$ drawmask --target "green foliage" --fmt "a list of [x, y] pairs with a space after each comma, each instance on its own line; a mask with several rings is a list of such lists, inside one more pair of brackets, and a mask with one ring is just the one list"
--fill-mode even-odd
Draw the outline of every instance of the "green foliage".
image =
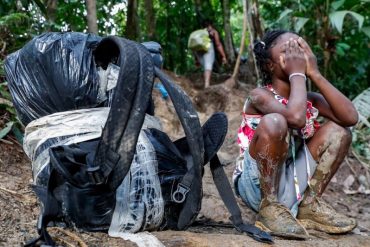
[[332, 2], [324, 0], [317, 0], [297, 1], [287, 0], [275, 1], [261, 0], [260, 3], [262, 15], [267, 29], [283, 29], [292, 30], [298, 33], [306, 39], [313, 48], [318, 59], [320, 69], [333, 84], [341, 91], [351, 98], [353, 98], [366, 88], [370, 86], [370, 80], [369, 76], [370, 66], [369, 54], [370, 50], [370, 24], [369, 20], [370, 14], [370, 1], [341, 0]]
[[370, 163], [370, 128], [366, 127], [362, 128], [355, 128], [352, 132], [353, 136], [352, 141], [352, 146], [355, 152], [369, 163]]
[[4, 112], [7, 113], [3, 116], [1, 116], [3, 122], [4, 120], [8, 122], [4, 125], [6, 126], [1, 126], [1, 121], [0, 124], [0, 139], [4, 138], [7, 135], [11, 132], [14, 133], [12, 134], [17, 133], [17, 138], [20, 143], [22, 143], [23, 135], [20, 130], [21, 126], [21, 125], [18, 120], [17, 117], [15, 110], [10, 100], [12, 98], [7, 90], [6, 83], [1, 83], [0, 86], [0, 113]]
[[164, 62], [164, 66], [169, 69], [173, 70], [178, 73], [183, 73], [189, 69], [187, 59], [189, 52], [187, 46], [188, 38], [189, 34], [196, 29], [200, 28], [200, 26], [197, 22], [193, 0], [185, 0], [180, 2], [159, 1], [155, 3], [156, 19], [156, 33], [158, 41], [160, 42], [163, 48]]
[[13, 51], [19, 48], [30, 38], [29, 31], [31, 27], [31, 20], [29, 16], [24, 13], [11, 13], [0, 18], [0, 45], [3, 49], [0, 52], [1, 57], [5, 56], [5, 50], [9, 52]]
[[[369, 72], [370, 62], [368, 58], [369, 52], [370, 28], [369, 18], [370, 10], [370, 0], [339, 0], [335, 1], [319, 0], [294, 1], [290, 0], [259, 0], [263, 26], [267, 29], [282, 28], [292, 30], [300, 34], [310, 43], [317, 55], [321, 70], [335, 86], [352, 98], [364, 89], [370, 85]], [[8, 54], [18, 49], [34, 36], [46, 31], [70, 31], [87, 32], [86, 11], [85, 0], [58, 0], [56, 11], [53, 16], [46, 5], [46, 0], [2, 0], [0, 7], [0, 60]], [[202, 0], [197, 8], [194, 0], [172, 1], [165, 1], [153, 0], [156, 23], [155, 40], [162, 44], [165, 68], [182, 74], [194, 69], [194, 59], [191, 53], [187, 48], [188, 37], [191, 32], [200, 28], [200, 19], [210, 18], [219, 32], [224, 38], [222, 0]], [[98, 0], [97, 5], [97, 13], [99, 34], [103, 36], [112, 34], [123, 36], [126, 28], [127, 6], [127, 1], [117, 0]], [[230, 0], [231, 25], [235, 49], [239, 47], [242, 28], [242, 0]], [[140, 41], [148, 41], [146, 20], [145, 1], [139, 1]], [[249, 34], [245, 43], [249, 46]], [[4, 80], [3, 76], [0, 81]]]
[[[234, 45], [236, 49], [239, 49], [240, 43], [241, 43], [243, 23], [243, 13], [241, 8], [236, 8], [231, 10], [231, 14], [230, 21], [233, 37]], [[248, 46], [250, 43], [250, 37], [248, 33], [248, 31], [245, 38], [245, 46]], [[248, 49], [244, 49], [243, 55], [247, 55]]]
[[346, 15], [350, 15], [355, 19], [357, 20], [358, 24], [358, 29], [360, 30], [362, 27], [364, 21], [364, 17], [361, 15], [355, 12], [351, 11], [334, 11], [336, 12], [331, 12], [329, 15], [330, 20], [333, 26], [337, 29], [339, 33], [342, 33], [343, 26], [343, 22]]
[[3, 129], [0, 130], [0, 139], [4, 138], [11, 130], [14, 123], [15, 122], [8, 122]]

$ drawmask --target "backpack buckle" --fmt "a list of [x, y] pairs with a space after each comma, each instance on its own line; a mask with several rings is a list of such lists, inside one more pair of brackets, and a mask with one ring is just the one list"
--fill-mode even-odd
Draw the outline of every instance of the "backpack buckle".
[[104, 183], [104, 177], [102, 172], [99, 166], [94, 166], [96, 167], [91, 167], [87, 168], [88, 180], [89, 180], [91, 184], [96, 185], [100, 185]]
[[179, 183], [177, 187], [177, 189], [172, 195], [172, 200], [177, 203], [183, 203], [185, 201], [186, 197], [186, 195], [189, 191], [190, 190], [189, 187], [188, 187], [183, 184]]

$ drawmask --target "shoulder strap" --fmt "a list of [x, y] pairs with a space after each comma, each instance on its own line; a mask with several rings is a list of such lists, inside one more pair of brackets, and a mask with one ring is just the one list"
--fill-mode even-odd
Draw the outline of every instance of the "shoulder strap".
[[188, 171], [178, 185], [177, 190], [173, 193], [173, 198], [176, 202], [181, 203], [185, 202], [179, 217], [178, 225], [178, 229], [184, 229], [192, 223], [198, 214], [201, 206], [202, 184], [201, 176], [203, 161], [204, 163], [204, 146], [202, 133], [199, 119], [190, 99], [183, 91], [180, 87], [175, 84], [170, 82], [169, 78], [159, 69], [155, 67], [155, 75], [160, 79], [170, 96], [185, 132], [187, 143], [191, 156], [187, 157], [187, 167]]
[[231, 215], [230, 219], [235, 227], [238, 231], [246, 233], [251, 237], [260, 242], [272, 243], [272, 239], [270, 235], [254, 226], [254, 225], [243, 223], [240, 209], [234, 196], [234, 193], [228, 180], [217, 154], [223, 143], [228, 130], [228, 123], [226, 113], [218, 112], [211, 116], [202, 127], [203, 138], [205, 149], [205, 160], [204, 164], [210, 163], [210, 167], [215, 185], [226, 207]]
[[210, 160], [210, 166], [214, 182], [219, 193], [224, 203], [231, 215], [230, 219], [237, 230], [241, 232], [245, 233], [254, 239], [260, 242], [273, 243], [273, 239], [272, 239], [271, 235], [263, 231], [251, 224], [245, 224], [242, 219], [240, 209], [237, 203], [233, 192], [229, 182], [222, 166], [216, 153], [216, 155]]
[[[93, 166], [90, 166], [91, 182], [95, 184], [103, 183], [107, 179], [109, 179], [109, 185], [114, 191], [119, 186], [129, 170], [135, 151], [137, 140], [144, 121], [146, 110], [150, 102], [154, 76], [153, 65], [151, 55], [145, 47], [135, 42], [122, 38], [112, 36], [103, 39], [97, 48], [94, 53], [96, 60], [100, 60], [103, 64], [107, 64], [113, 60], [117, 60], [120, 70], [107, 122], [103, 130], [101, 139], [98, 146]], [[114, 162], [108, 162], [113, 154], [119, 155], [119, 159], [115, 159]]]

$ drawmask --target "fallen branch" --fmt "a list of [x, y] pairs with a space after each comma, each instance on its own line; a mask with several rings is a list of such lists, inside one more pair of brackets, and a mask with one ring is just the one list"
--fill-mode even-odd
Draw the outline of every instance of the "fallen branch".
[[10, 141], [4, 140], [5, 139], [0, 139], [0, 142], [2, 142], [6, 144], [12, 145], [14, 144]]
[[337, 202], [338, 205], [344, 206], [347, 210], [349, 213], [351, 211], [348, 205], [344, 204], [346, 203]]
[[353, 174], [353, 175], [357, 176], [357, 174], [354, 170], [349, 161], [347, 155], [345, 158], [345, 161], [347, 165], [350, 169]]
[[361, 225], [358, 225], [358, 228], [360, 228], [360, 230], [364, 230], [368, 232], [370, 232], [370, 229]]
[[20, 197], [24, 196], [14, 191], [7, 189], [3, 187], [0, 187], [0, 191], [1, 190], [8, 193], [18, 196], [22, 196]]
[[352, 149], [351, 150], [351, 151], [353, 155], [359, 162], [363, 167], [365, 170], [366, 178], [368, 183], [370, 183], [370, 175], [369, 170], [370, 166], [361, 160], [361, 159], [357, 153]]
[[359, 190], [349, 190], [345, 189], [343, 190], [345, 194], [349, 195], [360, 194], [370, 195], [370, 190], [362, 190], [364, 191], [357, 189]]
[[15, 191], [11, 190], [8, 189], [0, 186], [0, 191], [2, 191], [10, 194], [13, 195], [13, 199], [14, 197], [18, 199], [17, 201], [18, 201], [23, 204], [27, 204], [34, 203], [34, 199], [33, 201], [32, 197], [27, 196], [19, 193]]
[[16, 144], [23, 149], [22, 143], [21, 145], [18, 140], [9, 135], [6, 137], [9, 138], [12, 142]]
[[61, 237], [57, 236], [54, 236], [55, 240], [56, 239], [63, 244], [63, 246], [71, 247], [75, 247], [75, 245], [71, 243], [70, 243]]
[[[53, 227], [49, 229], [57, 231], [59, 231], [59, 232], [64, 234], [72, 239], [78, 243], [80, 247], [88, 247], [88, 245], [78, 236], [72, 232], [69, 231], [58, 227]], [[74, 246], [73, 244], [72, 246]]]
[[359, 155], [353, 150], [352, 149], [352, 153], [356, 159], [360, 162], [360, 164], [364, 166], [364, 168], [369, 169], [369, 167], [370, 169], [369, 164], [367, 164], [363, 161], [361, 159]]

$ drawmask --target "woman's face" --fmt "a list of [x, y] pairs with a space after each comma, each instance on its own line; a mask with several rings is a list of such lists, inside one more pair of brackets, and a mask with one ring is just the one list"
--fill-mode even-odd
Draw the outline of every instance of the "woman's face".
[[280, 56], [285, 56], [285, 43], [291, 39], [296, 40], [300, 37], [298, 35], [291, 33], [284, 33], [276, 39], [270, 48], [271, 59], [271, 63], [269, 67], [273, 76], [271, 77], [276, 77], [283, 80], [286, 80], [288, 76], [285, 73], [282, 69], [280, 63]]

